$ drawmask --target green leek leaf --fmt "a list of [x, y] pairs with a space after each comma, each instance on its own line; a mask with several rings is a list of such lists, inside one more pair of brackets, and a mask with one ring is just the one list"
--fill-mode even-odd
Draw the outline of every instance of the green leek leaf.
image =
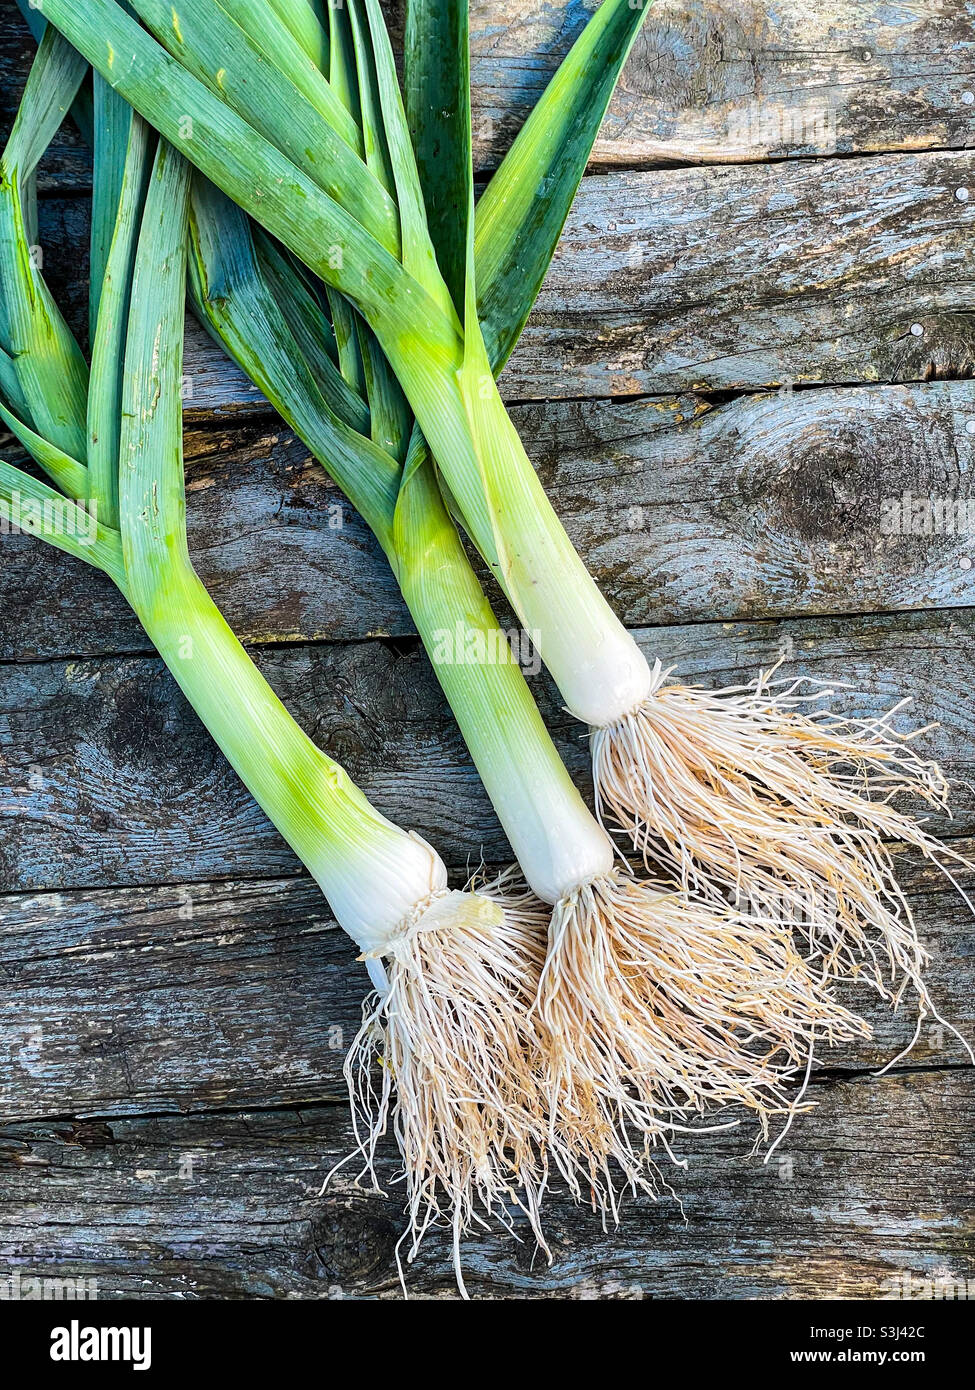
[[86, 500], [88, 496], [88, 471], [84, 463], [71, 457], [24, 424], [12, 411], [0, 402], [0, 417], [10, 430], [32, 457], [67, 496], [74, 500]]
[[329, 44], [328, 21], [319, 0], [269, 0], [269, 4], [297, 40], [305, 53], [324, 76], [329, 74]]
[[[109, 165], [95, 161], [95, 194], [103, 177], [109, 188], [102, 195], [106, 200], [114, 192], [116, 217], [108, 250], [92, 344], [92, 359], [87, 408], [87, 458], [89, 473], [89, 498], [97, 503], [100, 517], [108, 524], [118, 526], [118, 466], [125, 348], [136, 252], [150, 173], [157, 142], [152, 129], [130, 108], [129, 133], [120, 180]], [[100, 116], [98, 100], [95, 104], [96, 138]]]
[[131, 601], [140, 615], [155, 602], [157, 581], [172, 562], [173, 555], [186, 555], [185, 504], [182, 446], [182, 364], [188, 212], [191, 168], [169, 145], [159, 141], [151, 174], [131, 281], [131, 300], [125, 354], [119, 452], [119, 502], [123, 548]]
[[[392, 253], [398, 250], [398, 221], [395, 204], [334, 124], [264, 55], [260, 42], [246, 33], [215, 0], [199, 0], [179, 11], [166, 0], [134, 0], [133, 8], [164, 47], [211, 92], [281, 151]], [[199, 105], [188, 105], [176, 120], [173, 143], [192, 159], [195, 140], [180, 138], [180, 124], [189, 131], [200, 117]], [[347, 132], [350, 117], [337, 99], [334, 112]]]
[[191, 224], [190, 289], [196, 311], [292, 428], [326, 464], [331, 475], [354, 504], [382, 543], [388, 546], [400, 472], [397, 461], [339, 418], [319, 389], [263, 271], [251, 237], [249, 221], [243, 212], [199, 176], [194, 183]]
[[20, 469], [0, 460], [0, 515], [24, 530], [37, 535], [58, 549], [105, 572], [125, 595], [126, 583], [119, 532], [102, 526], [82, 505]]
[[[59, 33], [51, 29], [44, 33], [30, 72], [13, 130], [0, 162], [0, 307], [0, 344], [16, 377], [17, 390], [4, 392], [12, 406], [22, 410], [22, 419], [72, 459], [85, 457], [84, 424], [89, 370], [79, 347], [52, 300], [40, 270], [36, 231], [34, 168], [66, 114], [85, 75], [85, 67]], [[11, 375], [6, 366], [2, 376]]]
[[93, 72], [92, 103], [94, 180], [92, 193], [89, 284], [89, 340], [94, 343], [99, 303], [112, 240], [114, 234], [133, 113], [131, 107], [115, 93], [99, 74]]
[[404, 54], [404, 87], [406, 110], [424, 196], [430, 233], [441, 271], [459, 315], [464, 313], [471, 150], [471, 125], [469, 93], [470, 52], [467, 0], [408, 0]]
[[652, 0], [603, 0], [549, 83], [479, 201], [475, 221], [478, 311], [486, 346], [496, 375], [501, 371], [519, 337], [543, 281], [617, 81]]
[[[260, 51], [324, 118], [350, 147], [360, 156], [363, 150], [362, 133], [346, 106], [330, 85], [321, 68], [309, 56], [275, 6], [264, 0], [220, 0], [219, 10], [226, 12], [253, 41]], [[235, 55], [228, 53], [226, 58], [231, 62]]]

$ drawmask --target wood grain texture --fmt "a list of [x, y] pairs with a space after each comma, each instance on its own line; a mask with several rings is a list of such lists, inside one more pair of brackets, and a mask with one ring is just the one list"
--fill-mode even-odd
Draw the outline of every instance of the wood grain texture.
[[[683, 1204], [684, 1218], [673, 1199], [628, 1201], [621, 1228], [604, 1233], [595, 1217], [552, 1193], [547, 1229], [554, 1259], [550, 1268], [529, 1240], [491, 1231], [465, 1243], [464, 1273], [473, 1297], [598, 1299], [685, 1298], [876, 1298], [933, 1276], [963, 1292], [975, 1275], [972, 1248], [971, 1135], [975, 1112], [968, 1074], [920, 1070], [911, 1074], [832, 1081], [817, 1087], [818, 1110], [795, 1126], [769, 1166], [748, 1157], [749, 1140], [742, 1130], [680, 1146], [689, 1171], [665, 1171]], [[0, 1128], [0, 1270], [97, 1279], [99, 1297], [156, 1295], [185, 1298], [399, 1298], [394, 1252], [402, 1228], [401, 1201], [355, 1189], [351, 1170], [320, 1196], [322, 1178], [351, 1145], [343, 1107], [315, 1107], [293, 1111], [24, 1123]], [[411, 1297], [455, 1298], [447, 1233], [433, 1232], [407, 1275]], [[395, 1165], [384, 1155], [381, 1174], [389, 1178]]]
[[[709, 685], [742, 680], [775, 661], [868, 691], [846, 706], [867, 714], [914, 692], [913, 722], [941, 721], [924, 743], [962, 783], [956, 821], [933, 825], [975, 852], [972, 536], [884, 533], [881, 509], [893, 497], [970, 500], [975, 391], [973, 373], [975, 72], [972, 0], [759, 5], [758, 0], [657, 0], [618, 90], [564, 238], [530, 324], [501, 384], [531, 453], [579, 549], [645, 650]], [[97, 1278], [101, 1297], [395, 1297], [400, 1201], [355, 1189], [347, 1172], [321, 1197], [321, 1180], [352, 1142], [340, 1073], [366, 980], [310, 880], [232, 775], [108, 583], [28, 538], [0, 536], [0, 1272]], [[464, 1266], [474, 1296], [582, 1299], [884, 1297], [906, 1275], [967, 1294], [975, 1284], [972, 1214], [973, 1073], [950, 1034], [927, 1022], [908, 1066], [877, 1081], [864, 1072], [896, 1053], [913, 1031], [909, 1009], [894, 1017], [860, 998], [876, 1038], [821, 1058], [811, 1088], [819, 1108], [798, 1121], [769, 1167], [749, 1157], [744, 1130], [686, 1143], [688, 1173], [666, 1172], [683, 1203], [630, 1201], [622, 1229], [608, 1232], [556, 1193], [549, 1220], [553, 1266], [505, 1233], [469, 1241]], [[506, 859], [506, 846], [372, 539], [249, 384], [191, 323], [186, 368], [191, 544], [204, 579], [306, 730], [343, 761], [381, 808], [431, 836], [461, 883], [466, 865]], [[476, 0], [472, 16], [476, 164], [492, 168], [590, 9], [589, 0]], [[85, 336], [88, 155], [67, 126], [41, 168], [44, 272], [81, 337]], [[975, 924], [937, 871], [902, 857], [901, 872], [933, 959], [931, 985], [943, 1013], [972, 1037]], [[33, 46], [9, 0], [0, 0], [0, 132], [8, 128]], [[543, 712], [580, 785], [586, 781], [586, 746], [545, 677], [533, 678]], [[455, 1297], [447, 1237], [437, 1232], [409, 1274], [413, 1296]], [[672, 161], [712, 167], [646, 170]]]
[[[660, 161], [729, 161], [972, 145], [975, 114], [964, 93], [972, 88], [975, 63], [971, 4], [930, 0], [895, 6], [876, 0], [823, 0], [815, 5], [789, 0], [771, 6], [752, 0], [655, 0], [617, 89], [593, 157], [597, 165], [630, 165]], [[500, 158], [593, 7], [592, 0], [575, 0], [567, 6], [538, 4], [538, 0], [476, 0], [471, 9], [476, 145], [481, 164], [491, 167]]]
[[[0, 1115], [5, 1121], [69, 1114], [79, 1117], [293, 1105], [345, 1098], [341, 1067], [355, 1033], [368, 981], [354, 946], [334, 922], [319, 891], [307, 877], [17, 895], [0, 897]], [[975, 919], [937, 870], [904, 860], [902, 877], [933, 962], [928, 985], [943, 1015], [970, 1037], [975, 1033], [975, 1001], [972, 989]], [[820, 1052], [817, 1069], [861, 1069], [885, 1064], [910, 1042], [915, 1026], [915, 1005], [908, 999], [895, 1017], [865, 989], [850, 988], [842, 996], [874, 1026], [874, 1039]], [[943, 1026], [928, 1022], [910, 1059], [911, 1065], [958, 1065], [966, 1060], [962, 1047]], [[975, 840], [961, 844], [971, 854]]]
[[[0, 692], [0, 891], [39, 890], [270, 876], [297, 871], [295, 859], [241, 786], [158, 659], [139, 657], [7, 666]], [[453, 867], [506, 860], [507, 844], [422, 652], [376, 642], [256, 650], [255, 659], [293, 714], [319, 744], [339, 759], [382, 812], [429, 838]], [[975, 782], [975, 703], [973, 699], [975, 611], [968, 609], [927, 614], [639, 629], [635, 635], [648, 655], [676, 665], [687, 679], [719, 687], [749, 679], [784, 655], [792, 671], [850, 683], [855, 693], [836, 697], [835, 707], [865, 715], [889, 708], [908, 692], [917, 698], [902, 728], [939, 724], [924, 736], [923, 747], [961, 781]], [[589, 760], [581, 727], [568, 717], [547, 677], [532, 678], [542, 712], [574, 777], [585, 787]], [[975, 808], [962, 788], [955, 821], [931, 820], [940, 832], [959, 834], [975, 831]]]
[[[410, 623], [389, 566], [367, 528], [293, 437], [275, 420], [249, 426], [186, 431], [185, 439], [190, 547], [200, 572], [232, 626], [248, 641], [286, 641], [313, 638], [361, 638], [373, 633], [409, 633]], [[0, 613], [0, 660], [152, 650], [132, 612], [110, 582], [78, 560], [63, 566], [58, 555], [34, 536], [0, 534], [0, 584], [11, 605]]]
[[[712, 404], [697, 395], [633, 401], [554, 402], [513, 408], [513, 417], [574, 543], [625, 623], [638, 625], [969, 605], [973, 598], [975, 387], [971, 382], [937, 382], [905, 387], [827, 388], [743, 397]], [[237, 632], [248, 642], [358, 640], [374, 634], [406, 638], [415, 631], [384, 558], [359, 518], [289, 433], [266, 420], [187, 431], [190, 546], [201, 575]], [[105, 578], [28, 536], [0, 535], [0, 662], [149, 651], [148, 642], [127, 606]], [[945, 535], [891, 533], [889, 507], [907, 495], [912, 505], [927, 499], [963, 505]]]
[[[914, 0], [894, 7], [880, 0], [827, 0], [814, 6], [791, 0], [770, 7], [755, 0], [656, 0], [619, 84], [593, 156], [593, 166], [628, 166], [665, 161], [735, 161], [975, 145], [975, 110], [964, 95], [975, 89], [975, 44], [970, 0]], [[481, 170], [495, 167], [594, 7], [592, 0], [553, 5], [544, 0], [477, 0], [471, 7], [473, 107], [476, 165]], [[12, 0], [4, 0], [0, 8], [0, 131], [12, 120], [32, 45]], [[90, 159], [73, 130], [65, 128], [43, 166], [44, 187], [85, 186], [90, 179]], [[401, 5], [385, 6], [398, 36]]]
[[972, 362], [971, 297], [975, 171], [972, 154], [959, 152], [624, 173], [588, 179], [580, 190], [528, 326], [505, 373], [504, 385], [511, 398], [620, 395], [670, 391], [743, 389], [783, 383], [922, 380], [940, 376], [969, 376]]

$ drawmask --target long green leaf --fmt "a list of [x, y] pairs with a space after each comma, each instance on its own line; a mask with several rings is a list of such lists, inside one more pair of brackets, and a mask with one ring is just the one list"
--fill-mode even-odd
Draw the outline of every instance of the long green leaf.
[[[71, 110], [72, 117], [90, 149], [93, 145], [93, 128], [92, 93], [89, 84], [85, 83], [76, 95]], [[47, 26], [47, 21], [41, 11], [29, 0], [16, 0], [17, 6], [29, 29], [36, 43], [40, 44]]]
[[400, 474], [398, 462], [337, 416], [323, 396], [262, 273], [260, 261], [254, 251], [248, 220], [241, 211], [201, 178], [194, 183], [190, 269], [191, 294], [198, 313], [209, 322], [220, 341], [313, 452], [325, 461], [329, 471], [384, 545], [389, 546]]
[[496, 374], [501, 371], [521, 333], [544, 278], [617, 81], [653, 0], [603, 0], [553, 77], [478, 203], [475, 224], [478, 312], [487, 351]]
[[345, 0], [328, 0], [329, 30], [329, 76], [330, 84], [357, 124], [361, 127], [361, 113], [359, 103], [357, 72], [351, 28]]
[[66, 454], [77, 459], [85, 457], [84, 424], [88, 371], [83, 355], [51, 297], [38, 266], [38, 249], [31, 236], [35, 222], [33, 170], [71, 105], [86, 71], [78, 56], [54, 29], [44, 33], [30, 72], [16, 120], [0, 165], [0, 343], [17, 377], [17, 393], [5, 393], [23, 420]]
[[[89, 491], [88, 471], [84, 463], [71, 457], [28, 427], [10, 410], [0, 403], [0, 417], [18, 440], [62, 491], [65, 495], [73, 500], [87, 500]], [[109, 518], [102, 516], [102, 520], [111, 524]]]
[[358, 326], [370, 416], [372, 441], [402, 464], [405, 460], [413, 421], [413, 416], [402, 390], [373, 332], [360, 317]]
[[30, 419], [30, 408], [22, 389], [17, 373], [15, 360], [0, 346], [0, 398], [6, 401], [15, 415], [22, 419]]
[[166, 577], [174, 556], [186, 557], [185, 504], [182, 445], [182, 403], [181, 390], [188, 206], [192, 173], [189, 165], [166, 142], [159, 142], [151, 175], [133, 271], [126, 349], [119, 457], [119, 502], [123, 549], [131, 599], [140, 615], [156, 603], [158, 581]]
[[396, 185], [385, 134], [377, 77], [368, 31], [357, 0], [347, 0], [347, 12], [351, 29], [359, 97], [360, 122], [367, 165], [390, 194], [396, 196]]
[[371, 49], [390, 160], [396, 187], [396, 198], [400, 220], [401, 258], [405, 269], [449, 315], [454, 307], [439, 271], [427, 221], [424, 198], [390, 42], [378, 0], [363, 0], [368, 22]]
[[[352, 15], [346, 0], [327, 0], [329, 36], [329, 75], [331, 84], [363, 131], [364, 146], [375, 164], [379, 150], [377, 139], [382, 139], [382, 149], [388, 157], [384, 131], [376, 132], [377, 115], [372, 91], [367, 92], [368, 106], [364, 112], [360, 89], [362, 69], [354, 36]], [[343, 379], [368, 412], [369, 380], [364, 356], [362, 327], [354, 309], [342, 294], [331, 288], [326, 288], [326, 299], [335, 337], [340, 371]], [[391, 173], [383, 172], [383, 182], [388, 191], [393, 187]]]
[[86, 65], [82, 57], [54, 31], [42, 36], [4, 154], [4, 162], [7, 168], [16, 170], [22, 180], [31, 174], [67, 115], [86, 73]]
[[[220, 6], [259, 47], [262, 53], [295, 87], [359, 156], [363, 151], [362, 134], [347, 108], [332, 88], [321, 69], [310, 57], [274, 5], [265, 0], [221, 0]], [[227, 54], [227, 63], [233, 62], [234, 54]]]
[[[263, 277], [288, 325], [297, 346], [328, 406], [348, 425], [361, 433], [368, 433], [370, 426], [368, 407], [360, 395], [347, 382], [337, 367], [338, 351], [334, 329], [322, 307], [292, 263], [255, 223], [251, 233]], [[342, 303], [353, 313], [343, 298]]]
[[355, 310], [346, 298], [336, 290], [330, 288], [326, 291], [335, 334], [342, 377], [359, 398], [366, 401], [366, 379]]
[[467, 0], [408, 0], [404, 52], [404, 91], [407, 116], [426, 206], [429, 229], [441, 271], [459, 314], [464, 312], [470, 172], [471, 128], [469, 93], [470, 50]]
[[269, 0], [270, 5], [300, 44], [305, 53], [322, 73], [327, 76], [329, 68], [329, 44], [328, 23], [320, 5], [309, 0]]
[[[243, 30], [215, 0], [198, 0], [179, 11], [166, 0], [134, 0], [133, 8], [164, 47], [194, 76], [300, 168], [394, 255], [398, 249], [398, 219], [394, 203], [345, 138], [263, 53], [260, 44]], [[192, 139], [181, 140], [178, 122], [173, 143], [192, 159]], [[199, 118], [196, 105], [183, 112], [184, 129]], [[338, 100], [334, 110], [341, 113], [347, 129], [348, 115]]]
[[88, 370], [84, 357], [53, 300], [39, 270], [34, 249], [29, 243], [17, 177], [7, 182], [0, 173], [0, 283], [3, 287], [0, 326], [5, 351], [14, 364], [21, 400], [27, 404], [28, 423], [72, 457], [84, 458]]
[[[123, 393], [124, 357], [136, 253], [146, 193], [156, 145], [155, 133], [130, 107], [129, 136], [119, 179], [106, 167], [104, 175], [116, 198], [116, 216], [105, 268], [93, 338], [87, 414], [87, 458], [89, 473], [89, 497], [98, 503], [99, 513], [108, 524], [118, 526], [118, 478], [120, 427]], [[96, 159], [95, 174], [96, 190], [104, 170]], [[99, 115], [96, 101], [95, 116], [97, 133]]]
[[39, 536], [53, 546], [104, 571], [125, 594], [126, 580], [119, 533], [103, 526], [79, 504], [46, 484], [4, 461], [0, 461], [0, 516], [25, 531]]
[[99, 304], [115, 228], [133, 114], [131, 107], [115, 93], [99, 74], [94, 73], [92, 95], [94, 181], [92, 192], [89, 278], [89, 340], [93, 343], [95, 339]]

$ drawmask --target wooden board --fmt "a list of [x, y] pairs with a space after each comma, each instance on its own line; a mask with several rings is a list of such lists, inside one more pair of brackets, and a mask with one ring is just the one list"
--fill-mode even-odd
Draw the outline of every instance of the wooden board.
[[[594, 163], [626, 165], [664, 161], [729, 161], [972, 145], [975, 127], [971, 102], [973, 39], [969, 6], [928, 0], [893, 6], [874, 0], [823, 0], [813, 5], [791, 0], [771, 6], [750, 0], [655, 0], [628, 62], [594, 153]], [[476, 145], [482, 164], [496, 164], [593, 7], [591, 0], [550, 7], [533, 0], [479, 1], [471, 6]]]
[[[819, 1108], [795, 1126], [769, 1166], [748, 1157], [748, 1138], [740, 1131], [681, 1146], [689, 1171], [662, 1170], [681, 1198], [684, 1220], [674, 1199], [627, 1201], [621, 1228], [604, 1233], [596, 1217], [553, 1195], [548, 1226], [553, 1265], [534, 1253], [532, 1242], [502, 1233], [479, 1234], [464, 1245], [464, 1269], [470, 1292], [476, 1298], [650, 1299], [894, 1298], [905, 1289], [963, 1298], [974, 1277], [970, 1135], [975, 1115], [969, 1078], [955, 1071], [921, 1071], [877, 1080], [834, 1079], [816, 1088]], [[183, 1298], [399, 1298], [394, 1249], [403, 1225], [399, 1201], [355, 1189], [352, 1170], [319, 1196], [328, 1169], [348, 1152], [351, 1136], [344, 1106], [320, 1106], [293, 1110], [115, 1119], [37, 1121], [0, 1128], [0, 1265], [38, 1276], [96, 1279], [98, 1297], [153, 1295]], [[411, 1297], [454, 1297], [448, 1235], [434, 1231], [406, 1276]], [[380, 1172], [388, 1180], [395, 1166], [385, 1154]]]
[[[297, 869], [292, 855], [238, 782], [158, 659], [137, 657], [7, 666], [0, 691], [0, 745], [5, 780], [0, 785], [0, 890], [24, 891], [272, 875]], [[454, 867], [506, 860], [507, 844], [422, 652], [374, 642], [256, 650], [257, 663], [296, 718], [325, 749], [338, 758], [383, 813], [428, 837]], [[975, 812], [964, 784], [975, 780], [975, 722], [972, 679], [975, 613], [961, 612], [635, 630], [647, 655], [679, 664], [687, 679], [717, 686], [739, 683], [788, 656], [791, 671], [850, 683], [854, 692], [833, 702], [853, 714], [879, 713], [912, 690], [916, 704], [899, 718], [904, 730], [938, 721], [921, 745], [960, 782], [956, 820], [933, 817], [931, 826], [949, 834], [975, 832]], [[535, 682], [541, 709], [572, 772], [585, 787], [587, 754], [581, 728], [565, 714], [546, 676]]]
[[[785, 384], [911, 382], [970, 375], [975, 349], [970, 287], [975, 275], [975, 153], [963, 151], [614, 173], [584, 179], [529, 323], [502, 377], [502, 390], [510, 401], [741, 390]], [[222, 353], [194, 324], [186, 345], [187, 406], [198, 413], [267, 409], [239, 372], [227, 370]], [[79, 332], [84, 325], [84, 266], [78, 254], [59, 251], [69, 219], [74, 247], [79, 205], [43, 200], [40, 236], [46, 264]]]
[[[368, 981], [351, 942], [336, 926], [319, 891], [307, 876], [9, 895], [1, 898], [0, 1001], [0, 1112], [8, 1120], [60, 1115], [84, 1117], [320, 1103], [345, 1095], [341, 1064], [355, 1034]], [[933, 867], [904, 862], [903, 875], [923, 936], [935, 958], [929, 987], [942, 1013], [970, 1035], [975, 1029], [975, 1003], [970, 986], [971, 957], [975, 954], [975, 922], [948, 882]], [[874, 1039], [820, 1052], [818, 1071], [857, 1070], [884, 1064], [911, 1041], [917, 1011], [909, 999], [895, 1017], [865, 989], [848, 989], [843, 998], [872, 1023]], [[933, 1019], [926, 1024], [910, 1060], [913, 1066], [958, 1065], [966, 1060], [961, 1044]], [[960, 843], [971, 854], [975, 840]]]
[[[624, 621], [636, 625], [968, 606], [972, 602], [975, 506], [975, 387], [969, 380], [898, 387], [830, 388], [739, 397], [713, 403], [691, 396], [622, 401], [553, 402], [513, 408], [512, 414], [571, 537]], [[252, 643], [407, 637], [415, 631], [377, 544], [305, 449], [275, 420], [190, 430], [186, 435], [190, 544], [199, 571], [237, 633]], [[8, 600], [0, 611], [0, 662], [149, 651], [146, 637], [110, 583], [79, 562], [53, 554], [30, 536], [3, 536], [2, 557]], [[925, 534], [924, 499], [960, 503], [943, 535]]]

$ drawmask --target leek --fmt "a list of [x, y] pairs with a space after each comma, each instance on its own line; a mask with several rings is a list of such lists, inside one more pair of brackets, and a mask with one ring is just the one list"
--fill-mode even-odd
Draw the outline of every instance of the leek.
[[[480, 725], [457, 710], [470, 693], [456, 690], [451, 699], [530, 882], [554, 907], [538, 1009], [551, 1066], [550, 1107], [559, 1114], [562, 1085], [595, 1094], [651, 1135], [658, 1110], [633, 1109], [633, 1087], [643, 1106], [663, 1074], [668, 1094], [696, 1104], [702, 1091], [689, 1056], [712, 1086], [754, 1094], [720, 1051], [740, 1023], [748, 990], [741, 962], [746, 950], [720, 903], [726, 892], [774, 911], [786, 892], [812, 911], [802, 921], [814, 964], [828, 976], [867, 970], [888, 998], [911, 980], [931, 1011], [921, 972], [925, 957], [895, 881], [882, 837], [893, 832], [935, 858], [939, 848], [914, 821], [835, 774], [839, 758], [881, 778], [880, 791], [910, 789], [940, 803], [944, 779], [897, 740], [884, 720], [860, 726], [803, 714], [797, 690], [710, 696], [665, 683], [665, 672], [649, 665], [594, 585], [554, 514], [503, 406], [493, 379], [531, 305], [518, 293], [518, 277], [535, 292], [551, 251], [543, 236], [523, 262], [516, 230], [533, 222], [557, 233], [568, 206], [577, 147], [570, 115], [590, 82], [606, 84], [606, 62], [586, 63], [633, 21], [615, 5], [602, 6], [587, 41], [555, 77], [550, 105], [530, 118], [473, 220], [469, 149], [462, 149], [467, 91], [454, 106], [451, 187], [460, 188], [456, 161], [463, 159], [468, 215], [442, 217], [421, 183], [432, 167], [419, 129], [420, 168], [404, 133], [405, 116], [378, 4], [368, 0], [330, 30], [328, 83], [336, 104], [298, 63], [325, 44], [273, 45], [269, 64], [257, 45], [279, 8], [199, 0], [186, 17], [160, 0], [134, 0], [149, 36], [112, 0], [45, 0], [45, 12], [109, 83], [325, 283], [341, 377], [378, 410], [370, 442], [383, 449], [403, 409], [374, 346], [380, 346], [436, 459], [447, 495], [553, 674], [569, 709], [591, 727], [598, 802], [625, 825], [639, 849], [657, 851], [714, 908], [681, 900], [679, 924], [668, 916], [670, 902], [613, 870], [610, 843], [580, 820], [567, 847], [550, 833], [545, 797], [536, 793], [529, 816], [478, 744]], [[659, 969], [698, 983], [678, 1002], [681, 1018], [714, 1008], [671, 1075], [659, 1054]], [[411, 489], [424, 474], [417, 442], [402, 479]], [[413, 125], [423, 122], [422, 82], [408, 84]], [[349, 144], [337, 103], [361, 131], [362, 155]], [[493, 297], [521, 307], [490, 325]], [[348, 322], [339, 294], [361, 315], [363, 326]], [[459, 61], [443, 80], [467, 87]], [[555, 194], [532, 181], [554, 169]], [[888, 988], [881, 963], [886, 955], [898, 983]], [[792, 1040], [816, 1034], [808, 1016]], [[463, 301], [459, 296], [460, 237], [464, 243]], [[771, 928], [765, 939], [777, 951], [784, 938]], [[661, 966], [661, 937], [676, 954]], [[422, 609], [426, 578], [411, 600]]]
[[[557, 1131], [588, 1169], [597, 1202], [613, 1204], [604, 1158], [614, 1155], [631, 1183], [646, 1182], [638, 1160], [645, 1141], [661, 1142], [692, 1113], [735, 1099], [762, 1116], [789, 1107], [781, 1084], [806, 1057], [814, 1031], [836, 1038], [859, 1026], [818, 993], [783, 930], [767, 922], [759, 927], [640, 884], [614, 865], [613, 846], [571, 783], [471, 568], [443, 502], [423, 439], [414, 431], [400, 481], [404, 421], [385, 458], [378, 456], [374, 436], [356, 438], [346, 419], [337, 419], [316, 388], [313, 363], [289, 335], [275, 302], [283, 287], [280, 258], [269, 277], [244, 216], [210, 185], [196, 181], [190, 278], [197, 312], [367, 517], [391, 562], [428, 653], [523, 871], [537, 894], [554, 907], [550, 927], [554, 960], [565, 936], [587, 934], [591, 968], [582, 987], [564, 975], [545, 1006], [546, 1044], [550, 1065], [549, 1105]], [[534, 262], [549, 256], [558, 230], [526, 199], [522, 223], [509, 233]], [[519, 325], [527, 315], [523, 287], [495, 296], [498, 312]], [[561, 170], [558, 188], [582, 175], [588, 146], [584, 138]], [[593, 138], [602, 111], [597, 103], [581, 101], [576, 126]], [[612, 951], [628, 959], [637, 940], [642, 965], [623, 971], [601, 968]], [[443, 55], [442, 46], [414, 39], [408, 49], [407, 75], [412, 51]], [[629, 39], [642, 17], [614, 2], [609, 11], [626, 15]], [[466, 45], [466, 22], [456, 34], [462, 11], [454, 5], [451, 20], [460, 50]], [[382, 398], [367, 388], [374, 423]], [[613, 53], [617, 71], [629, 46], [624, 40]], [[697, 989], [686, 988], [693, 948]], [[497, 322], [496, 342], [509, 342], [506, 323]], [[738, 1028], [769, 1050], [744, 1046]], [[576, 45], [586, 50], [593, 37], [588, 29]], [[542, 175], [553, 205], [557, 186]], [[329, 341], [328, 324], [322, 319], [319, 338]], [[312, 326], [306, 313], [301, 336]]]
[[[402, 1145], [413, 1243], [434, 1219], [449, 1217], [456, 1243], [469, 1222], [519, 1201], [534, 1224], [547, 1167], [548, 1129], [530, 1010], [544, 955], [543, 918], [525, 890], [490, 884], [478, 892], [450, 892], [444, 863], [429, 844], [381, 816], [343, 770], [299, 729], [228, 627], [194, 571], [186, 546], [180, 394], [190, 167], [170, 145], [155, 140], [139, 116], [132, 115], [121, 170], [98, 165], [95, 177], [112, 179], [118, 201], [116, 224], [104, 260], [90, 384], [83, 358], [27, 252], [33, 163], [73, 98], [82, 72], [62, 37], [50, 28], [41, 43], [11, 141], [0, 162], [0, 218], [5, 256], [0, 311], [6, 417], [23, 445], [64, 491], [0, 461], [0, 504], [9, 518], [54, 546], [105, 571], [124, 593], [168, 667], [234, 768], [326, 894], [337, 920], [363, 953], [378, 992], [367, 1001], [357, 1051], [381, 1049], [387, 1060], [380, 1109]], [[113, 488], [107, 501], [117, 520], [103, 522], [105, 457], [97, 470], [85, 448], [88, 429], [93, 440], [117, 439]], [[70, 457], [41, 430], [79, 443], [78, 458]], [[123, 371], [106, 355], [111, 342], [124, 353]], [[116, 331], [122, 306], [128, 304], [123, 340]], [[14, 412], [14, 402], [29, 414], [30, 426]], [[353, 1094], [354, 1114], [361, 1114], [362, 1097]]]

